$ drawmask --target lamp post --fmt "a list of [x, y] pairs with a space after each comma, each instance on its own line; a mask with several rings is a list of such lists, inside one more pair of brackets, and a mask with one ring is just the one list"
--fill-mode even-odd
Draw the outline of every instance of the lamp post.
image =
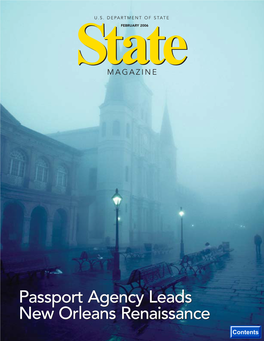
[[121, 275], [119, 261], [119, 205], [121, 204], [122, 198], [118, 192], [118, 189], [116, 189], [116, 191], [112, 198], [113, 201], [116, 208], [116, 240], [114, 256], [114, 265], [113, 272], [112, 276], [114, 280], [120, 280]]
[[180, 258], [181, 260], [184, 256], [184, 249], [183, 234], [183, 220], [184, 212], [182, 208], [183, 207], [180, 207], [180, 210], [179, 214], [181, 218], [181, 237], [180, 252]]

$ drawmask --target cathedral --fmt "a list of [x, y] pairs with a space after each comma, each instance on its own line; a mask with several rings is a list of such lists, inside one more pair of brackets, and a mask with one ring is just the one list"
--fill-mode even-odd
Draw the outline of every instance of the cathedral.
[[5, 107], [1, 106], [1, 129], [2, 151], [1, 184], [2, 188], [1, 199], [1, 230], [2, 250], [55, 249], [81, 247], [92, 245], [115, 245], [115, 208], [111, 199], [117, 187], [123, 199], [120, 208], [120, 246], [140, 246], [147, 242], [152, 243], [167, 243], [175, 241], [178, 209], [176, 190], [176, 149], [171, 128], [168, 108], [165, 104], [160, 134], [152, 130], [152, 93], [145, 83], [142, 76], [119, 76], [110, 75], [104, 101], [100, 107], [100, 115], [99, 126], [51, 134], [47, 136], [34, 131], [24, 126], [11, 115]]

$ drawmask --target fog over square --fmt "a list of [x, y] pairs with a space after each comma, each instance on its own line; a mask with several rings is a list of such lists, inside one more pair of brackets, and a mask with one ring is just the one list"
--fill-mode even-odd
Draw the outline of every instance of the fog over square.
[[[150, 7], [147, 1], [137, 6], [137, 2], [132, 2], [133, 15], [151, 16], [150, 21], [144, 21], [149, 27], [136, 28], [136, 33], [146, 38], [159, 25], [160, 33], [168, 38], [174, 34], [182, 36], [188, 44], [188, 51], [175, 52], [181, 57], [186, 53], [188, 58], [184, 64], [176, 67], [166, 62], [162, 65], [156, 66], [150, 63], [142, 68], [157, 68], [157, 76], [144, 76], [144, 81], [152, 92], [152, 126], [156, 133], [160, 131], [166, 99], [175, 143], [177, 150], [177, 179], [179, 183], [197, 193], [202, 199], [231, 211], [237, 208], [238, 197], [247, 193], [264, 192], [264, 109], [263, 86], [264, 78], [262, 63], [264, 53], [262, 12], [264, 3], [260, 2], [251, 3], [247, 2], [240, 3], [238, 11], [235, 3], [217, 2], [166, 2], [164, 13], [160, 13], [160, 6], [154, 2]], [[130, 3], [117, 2], [115, 6], [105, 1], [98, 14], [98, 6], [93, 2], [80, 2], [78, 6], [70, 2], [53, 2], [48, 5], [42, 2], [18, 3], [3, 2], [2, 7], [2, 48], [1, 52], [2, 68], [1, 83], [2, 91], [1, 102], [22, 124], [43, 134], [47, 134], [95, 126], [99, 125], [99, 107], [103, 102], [105, 95], [105, 86], [108, 81], [107, 69], [112, 67], [107, 60], [99, 66], [91, 67], [84, 65], [78, 66], [77, 53], [80, 48], [86, 56], [96, 57], [96, 53], [87, 49], [78, 39], [78, 29], [87, 22], [95, 22], [94, 16], [103, 16], [107, 35], [116, 24], [119, 35], [125, 35], [126, 29], [120, 27], [121, 21], [107, 20], [107, 17], [130, 14]], [[97, 29], [91, 28], [91, 35], [106, 44]], [[156, 15], [169, 16], [169, 20], [152, 20]], [[128, 67], [122, 62], [120, 69]], [[117, 43], [122, 51], [122, 42]], [[126, 76], [121, 76], [126, 81]]]

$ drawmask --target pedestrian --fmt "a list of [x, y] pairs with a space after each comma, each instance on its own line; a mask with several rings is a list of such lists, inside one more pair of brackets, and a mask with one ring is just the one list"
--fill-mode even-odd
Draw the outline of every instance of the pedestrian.
[[206, 242], [205, 245], [205, 249], [204, 247], [205, 254], [209, 254], [211, 251], [211, 246], [209, 242]]
[[221, 243], [218, 247], [219, 252], [220, 251], [223, 251], [223, 245]]
[[261, 247], [262, 239], [260, 235], [256, 234], [254, 238], [254, 242], [256, 246], [256, 255], [259, 256], [260, 256], [261, 252]]

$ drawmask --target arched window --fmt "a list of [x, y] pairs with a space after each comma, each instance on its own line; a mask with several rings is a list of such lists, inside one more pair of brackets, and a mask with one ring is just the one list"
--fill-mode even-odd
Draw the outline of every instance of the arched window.
[[130, 125], [131, 124], [127, 123], [126, 128], [126, 136], [129, 140], [130, 136]]
[[36, 178], [34, 178], [38, 181], [46, 183], [48, 182], [48, 175], [49, 167], [47, 162], [43, 159], [39, 159], [36, 163]]
[[26, 160], [25, 155], [21, 152], [17, 150], [14, 150], [10, 155], [9, 174], [19, 177], [24, 177], [25, 171]]
[[129, 180], [129, 168], [127, 165], [125, 168], [125, 181], [128, 182]]
[[106, 122], [103, 122], [102, 127], [102, 137], [105, 137], [106, 135]]
[[113, 122], [113, 135], [116, 136], [120, 136], [120, 122], [117, 120]]
[[63, 166], [59, 166], [57, 172], [57, 176], [56, 185], [60, 187], [65, 187], [66, 189], [67, 185], [68, 177], [68, 172], [66, 168], [66, 167]]

